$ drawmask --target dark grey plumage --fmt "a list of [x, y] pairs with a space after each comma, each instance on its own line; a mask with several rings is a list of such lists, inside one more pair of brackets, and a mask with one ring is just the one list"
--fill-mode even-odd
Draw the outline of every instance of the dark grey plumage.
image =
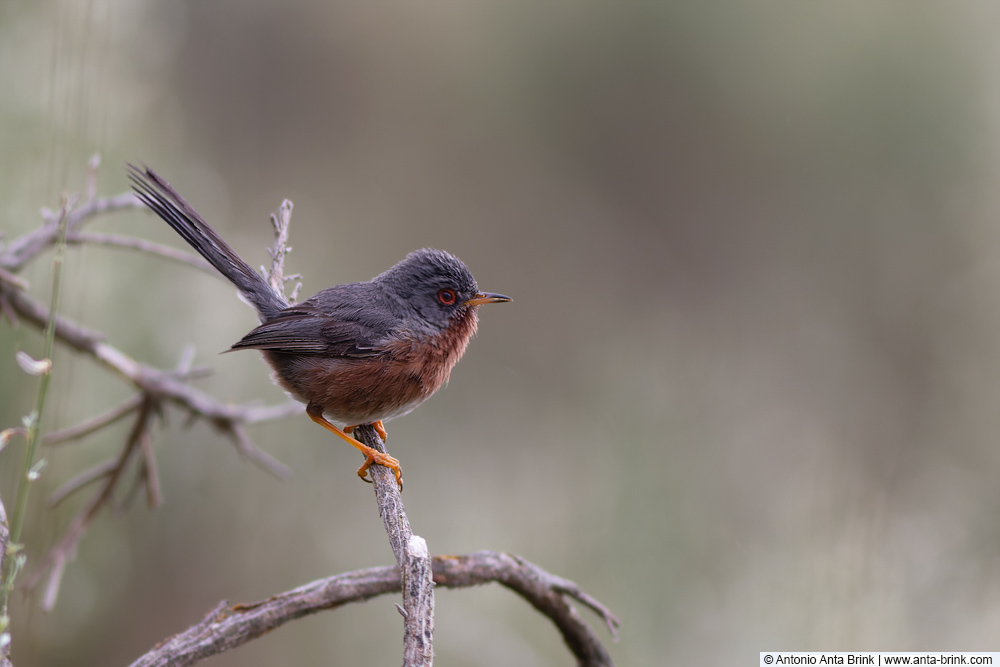
[[[290, 306], [232, 249], [168, 183], [152, 171], [129, 165], [128, 172], [137, 196], [175, 230], [200, 254], [236, 286], [257, 311], [262, 323], [230, 349], [258, 349], [290, 354], [356, 357], [374, 356], [385, 350], [386, 342], [406, 328], [406, 334], [418, 337], [436, 335], [468, 307], [464, 304], [478, 293], [476, 281], [465, 264], [447, 251], [425, 248], [412, 252], [394, 266], [367, 282], [340, 285], [322, 290], [303, 302]], [[438, 293], [446, 289], [455, 291], [453, 303], [443, 304]], [[377, 301], [389, 308], [370, 308]]]

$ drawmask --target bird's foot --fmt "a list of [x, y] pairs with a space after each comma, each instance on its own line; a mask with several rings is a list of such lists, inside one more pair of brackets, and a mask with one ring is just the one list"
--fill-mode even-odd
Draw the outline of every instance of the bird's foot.
[[[306, 410], [309, 417], [315, 422], [340, 437], [366, 455], [366, 461], [357, 472], [363, 481], [370, 482], [367, 476], [367, 471], [372, 464], [378, 464], [389, 468], [393, 471], [400, 491], [402, 491], [403, 485], [401, 470], [398, 460], [387, 454], [374, 449], [347, 434], [352, 433], [357, 425], [341, 429], [327, 420], [323, 415], [321, 407], [310, 404]], [[385, 440], [385, 431], [380, 420], [373, 425], [383, 441]]]
[[397, 459], [389, 455], [368, 447], [367, 450], [362, 450], [366, 455], [366, 462], [358, 469], [357, 474], [362, 480], [370, 483], [372, 480], [368, 479], [367, 472], [370, 466], [374, 463], [385, 466], [393, 471], [400, 491], [402, 491], [403, 483], [401, 472], [401, 468]]

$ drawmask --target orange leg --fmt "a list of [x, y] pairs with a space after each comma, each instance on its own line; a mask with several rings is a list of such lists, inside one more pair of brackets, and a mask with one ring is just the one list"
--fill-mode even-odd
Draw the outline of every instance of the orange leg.
[[[366, 461], [356, 473], [365, 481], [370, 481], [365, 477], [369, 468], [374, 462], [389, 468], [394, 472], [399, 489], [402, 490], [403, 484], [399, 462], [395, 458], [370, 447], [348, 435], [355, 427], [342, 430], [323, 417], [322, 408], [318, 406], [309, 405], [306, 411], [309, 417], [315, 422], [340, 437], [366, 455]], [[375, 428], [384, 441], [384, 428], [380, 428], [382, 422], [378, 422]]]

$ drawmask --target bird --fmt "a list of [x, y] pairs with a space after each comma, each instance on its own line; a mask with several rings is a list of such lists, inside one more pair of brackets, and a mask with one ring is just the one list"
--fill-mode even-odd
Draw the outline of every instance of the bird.
[[477, 330], [479, 305], [512, 301], [505, 295], [481, 291], [469, 268], [455, 256], [443, 250], [425, 248], [413, 251], [395, 265], [368, 281], [343, 284], [324, 289], [305, 300], [291, 305], [248, 265], [168, 182], [147, 166], [126, 165], [134, 194], [234, 285], [257, 312], [260, 323], [227, 351], [257, 349], [272, 370], [272, 379], [295, 399], [304, 403], [310, 419], [361, 451], [367, 458], [356, 474], [366, 482], [370, 465], [377, 464], [391, 468], [402, 491], [402, 471], [398, 460], [355, 439], [351, 434], [358, 425], [372, 424], [384, 442], [386, 438], [384, 422], [407, 414], [444, 386]]

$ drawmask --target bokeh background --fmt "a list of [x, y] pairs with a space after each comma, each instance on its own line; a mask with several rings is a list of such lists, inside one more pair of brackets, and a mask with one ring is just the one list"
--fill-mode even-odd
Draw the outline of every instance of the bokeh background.
[[[609, 647], [618, 664], [754, 664], [760, 650], [998, 650], [1000, 638], [1000, 6], [984, 2], [684, 3], [385, 2], [364, 3], [9, 1], [0, 4], [0, 226], [9, 240], [39, 225], [38, 209], [84, 187], [86, 158], [101, 153], [100, 194], [125, 191], [124, 162], [144, 161], [163, 173], [254, 266], [266, 261], [270, 214], [286, 196], [295, 202], [289, 270], [304, 274], [306, 295], [331, 284], [368, 279], [419, 246], [444, 247], [466, 260], [483, 288], [512, 295], [513, 304], [483, 308], [479, 334], [445, 390], [407, 418], [390, 423], [390, 451], [404, 463], [409, 518], [436, 554], [506, 549], [575, 581], [621, 616], [621, 642]], [[81, 544], [54, 612], [43, 616], [36, 599], [17, 597], [13, 656], [17, 665], [126, 664], [161, 639], [192, 624], [221, 599], [249, 602], [336, 572], [393, 562], [370, 489], [353, 477], [360, 457], [301, 416], [252, 428], [254, 441], [295, 470], [292, 481], [280, 484], [243, 460], [211, 429], [174, 413], [155, 441], [167, 504], [153, 513], [141, 504], [101, 516]], [[70, 249], [63, 309], [142, 361], [171, 368], [189, 343], [215, 374], [197, 385], [233, 402], [283, 400], [254, 353], [217, 355], [256, 323], [228, 283], [158, 259], [104, 247]], [[438, 592], [436, 649], [439, 665], [569, 665], [572, 661], [553, 628], [510, 592], [489, 588]], [[298, 621], [208, 665], [368, 665], [398, 662], [401, 622], [389, 597]], [[33, 493], [26, 545], [36, 563], [87, 495], [47, 511], [44, 496], [75, 473], [115, 454], [128, 425], [82, 443], [42, 453], [49, 462]], [[45, 427], [65, 427], [125, 400], [128, 387], [60, 349]], [[15, 425], [32, 405], [37, 382], [16, 370], [13, 351], [41, 352], [37, 331], [0, 324], [0, 426]], [[107, 217], [90, 228], [184, 245], [153, 216], [136, 211]], [[0, 453], [0, 494], [11, 509], [20, 444]], [[24, 274], [44, 299], [51, 271], [48, 255]]]

